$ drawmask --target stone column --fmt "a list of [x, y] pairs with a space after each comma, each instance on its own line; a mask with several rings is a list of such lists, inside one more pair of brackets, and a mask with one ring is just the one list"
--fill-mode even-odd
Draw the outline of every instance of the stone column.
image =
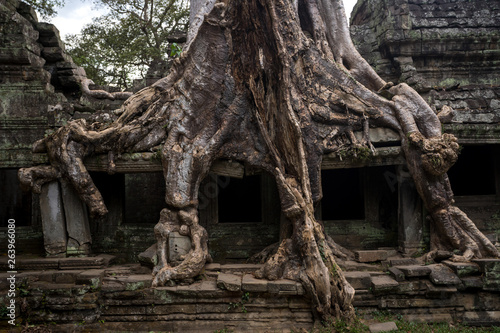
[[423, 239], [423, 229], [422, 202], [420, 197], [416, 190], [416, 188], [412, 178], [406, 166], [399, 166], [397, 169], [397, 174], [399, 195], [398, 206], [398, 236], [399, 250], [405, 255], [410, 255], [416, 252], [421, 248]]
[[91, 236], [87, 208], [85, 204], [80, 199], [78, 195], [70, 183], [63, 181], [61, 182], [62, 196], [64, 207], [66, 226], [68, 235], [67, 250], [67, 254], [82, 254], [86, 255], [90, 253]]
[[65, 256], [67, 244], [67, 234], [61, 193], [58, 181], [54, 181], [42, 186], [42, 190], [40, 196], [40, 210], [41, 214], [44, 239], [44, 245], [47, 256]]

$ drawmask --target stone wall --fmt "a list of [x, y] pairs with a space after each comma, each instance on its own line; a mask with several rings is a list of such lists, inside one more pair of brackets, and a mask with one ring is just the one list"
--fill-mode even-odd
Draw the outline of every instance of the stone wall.
[[[444, 131], [455, 134], [464, 148], [463, 158], [468, 158], [471, 165], [465, 166], [461, 158], [449, 173], [453, 185], [469, 179], [478, 183], [483, 182], [484, 187], [493, 183], [494, 191], [487, 193], [463, 193], [458, 195], [457, 203], [478, 225], [484, 231], [496, 239], [500, 233], [500, 226], [498, 222], [500, 167], [497, 156], [500, 139], [500, 49], [500, 0], [359, 0], [351, 15], [351, 35], [360, 52], [384, 79], [397, 83], [405, 82], [417, 90], [441, 118]], [[481, 155], [467, 154], [475, 150], [485, 152], [492, 158], [483, 166]]]

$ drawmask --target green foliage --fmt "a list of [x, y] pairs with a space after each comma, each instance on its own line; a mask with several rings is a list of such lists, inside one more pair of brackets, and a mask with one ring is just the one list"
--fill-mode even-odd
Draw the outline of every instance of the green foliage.
[[46, 20], [56, 15], [57, 13], [57, 8], [63, 7], [66, 1], [62, 0], [22, 0], [33, 7], [42, 17], [42, 18]]
[[176, 31], [183, 31], [187, 29], [189, 10], [189, 1], [185, 0], [95, 0], [96, 4], [107, 10], [107, 14], [94, 19], [92, 23], [85, 26], [79, 34], [68, 35], [66, 41], [68, 52], [76, 63], [84, 68], [89, 78], [99, 85], [113, 85], [122, 88], [130, 88], [134, 79], [140, 79], [144, 77], [150, 65], [155, 62], [166, 61], [169, 57], [177, 57], [182, 51], [180, 46], [175, 43], [169, 44], [167, 37]]

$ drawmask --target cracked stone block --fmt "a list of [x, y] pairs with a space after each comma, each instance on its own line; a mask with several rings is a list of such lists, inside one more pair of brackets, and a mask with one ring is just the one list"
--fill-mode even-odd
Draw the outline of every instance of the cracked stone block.
[[366, 251], [356, 251], [355, 253], [355, 257], [358, 262], [373, 262], [382, 261], [387, 259], [388, 255], [387, 251], [383, 250], [368, 250]]
[[394, 267], [395, 266], [400, 266], [417, 265], [419, 264], [417, 260], [413, 258], [399, 258], [397, 259], [389, 259], [389, 262], [390, 266]]
[[461, 278], [463, 284], [466, 289], [468, 288], [475, 289], [479, 289], [483, 288], [483, 278], [479, 276], [470, 276]]
[[427, 287], [426, 297], [429, 298], [447, 299], [452, 297], [453, 296], [457, 293], [457, 288], [456, 288], [452, 286], [436, 286], [432, 283], [430, 281], [426, 281]]
[[410, 265], [406, 266], [397, 266], [398, 269], [403, 272], [406, 277], [422, 277], [430, 275], [432, 270], [428, 266], [414, 265]]
[[246, 274], [243, 276], [242, 283], [242, 289], [243, 291], [254, 292], [267, 292], [268, 288], [268, 281], [266, 280], [261, 279], [257, 279], [250, 274]]
[[457, 285], [461, 283], [461, 281], [455, 273], [448, 267], [439, 263], [438, 265], [433, 265], [429, 266], [432, 271], [430, 275], [430, 281], [436, 285]]
[[42, 186], [42, 190], [40, 196], [40, 210], [41, 216], [45, 250], [48, 256], [64, 256], [66, 252], [67, 242], [67, 235], [63, 204], [61, 197], [61, 193], [58, 181], [54, 181]]
[[242, 282], [241, 276], [230, 274], [220, 273], [217, 278], [217, 287], [230, 291], [240, 291]]
[[64, 210], [66, 223], [66, 227], [68, 235], [67, 252], [69, 254], [82, 254], [87, 255], [90, 251], [90, 245], [92, 241], [90, 230], [88, 214], [86, 205], [81, 201], [78, 195], [70, 183], [65, 181], [61, 182], [62, 198], [64, 205]]
[[344, 276], [354, 289], [369, 289], [371, 286], [371, 277], [370, 273], [366, 272], [344, 272]]

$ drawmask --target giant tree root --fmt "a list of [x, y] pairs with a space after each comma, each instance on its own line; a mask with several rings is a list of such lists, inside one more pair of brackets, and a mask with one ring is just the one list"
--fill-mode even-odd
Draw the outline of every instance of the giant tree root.
[[[200, 21], [187, 49], [173, 65], [169, 76], [135, 94], [126, 101], [119, 112], [120, 118], [110, 125], [74, 121], [34, 145], [38, 151], [47, 151], [52, 166], [41, 166], [19, 171], [21, 182], [37, 191], [44, 182], [59, 177], [67, 178], [95, 215], [106, 214], [106, 207], [83, 163], [85, 157], [94, 154], [109, 154], [109, 171], [113, 173], [113, 156], [125, 152], [145, 151], [163, 144], [161, 153], [166, 192], [167, 207], [155, 229], [160, 261], [154, 272], [154, 286], [165, 285], [169, 280], [190, 278], [198, 274], [209, 259], [206, 230], [199, 225], [197, 215], [199, 187], [216, 159], [234, 159], [272, 174], [276, 180], [282, 211], [290, 223], [291, 235], [282, 242], [257, 275], [268, 279], [291, 278], [302, 282], [311, 299], [318, 318], [341, 317], [348, 320], [354, 316], [352, 301], [354, 291], [335, 262], [334, 254], [340, 257], [345, 253], [327, 238], [321, 225], [314, 217], [314, 203], [321, 199], [321, 160], [323, 155], [349, 146], [358, 147], [353, 132], [363, 131], [369, 148], [368, 127], [388, 127], [400, 132], [409, 169], [433, 221], [433, 247], [461, 251], [464, 258], [499, 255], [495, 248], [453, 204], [453, 195], [445, 172], [456, 160], [457, 141], [451, 136], [442, 136], [439, 119], [421, 97], [404, 83], [395, 86], [382, 80], [361, 57], [352, 44], [341, 0], [228, 0], [220, 1], [211, 0], [208, 5], [199, 7], [208, 12], [197, 15]], [[191, 238], [192, 249], [178, 266], [169, 265], [165, 250], [168, 233], [177, 231]]]

